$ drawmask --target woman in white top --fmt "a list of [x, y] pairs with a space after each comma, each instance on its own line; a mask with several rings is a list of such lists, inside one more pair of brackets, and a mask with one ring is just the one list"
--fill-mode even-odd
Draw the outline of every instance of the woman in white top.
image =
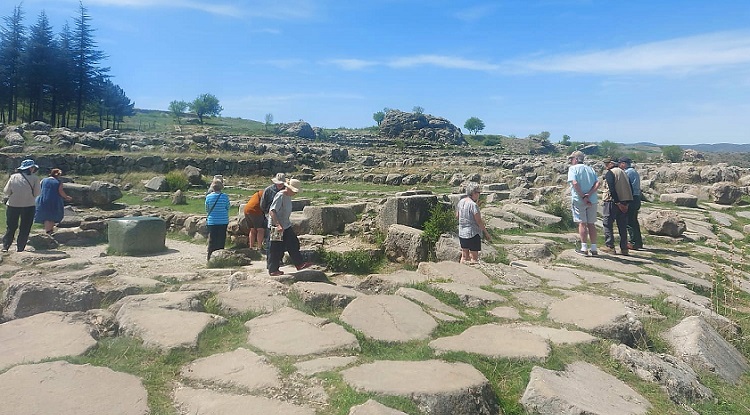
[[458, 234], [461, 247], [461, 257], [460, 262], [472, 264], [478, 262], [481, 249], [481, 236], [483, 233], [487, 240], [491, 239], [480, 213], [477, 203], [481, 192], [478, 183], [473, 182], [469, 182], [465, 188], [466, 195], [461, 198], [456, 207], [456, 216], [458, 220]]
[[31, 159], [25, 159], [19, 166], [16, 173], [11, 174], [4, 188], [4, 193], [7, 198], [6, 221], [7, 230], [3, 238], [2, 252], [7, 252], [13, 241], [16, 232], [18, 229], [18, 237], [16, 241], [17, 252], [21, 252], [25, 250], [35, 213], [35, 198], [41, 194], [40, 178], [35, 174], [38, 170], [38, 165]]

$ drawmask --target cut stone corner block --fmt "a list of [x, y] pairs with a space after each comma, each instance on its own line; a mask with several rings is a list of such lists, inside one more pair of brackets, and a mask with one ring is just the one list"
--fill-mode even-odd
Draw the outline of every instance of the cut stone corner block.
[[144, 217], [127, 217], [111, 219], [108, 222], [108, 230], [109, 252], [113, 254], [124, 255], [138, 255], [162, 252], [166, 250], [165, 239], [166, 241], [166, 223], [163, 219], [156, 217]]

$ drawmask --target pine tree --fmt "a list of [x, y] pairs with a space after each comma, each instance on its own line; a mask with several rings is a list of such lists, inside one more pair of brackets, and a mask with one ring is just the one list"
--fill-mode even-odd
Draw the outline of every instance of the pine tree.
[[[21, 68], [22, 64], [21, 60], [25, 45], [26, 40], [25, 35], [25, 30], [23, 26], [23, 12], [20, 5], [15, 7], [12, 15], [8, 17], [3, 18], [5, 25], [0, 32], [0, 122], [16, 122], [18, 117], [17, 111], [18, 105], [18, 97], [21, 81]], [[5, 116], [7, 110], [7, 119]]]
[[98, 67], [99, 62], [107, 56], [98, 50], [93, 35], [94, 31], [89, 24], [90, 17], [86, 9], [81, 2], [79, 6], [80, 14], [76, 18], [71, 40], [71, 48], [73, 67], [73, 86], [75, 95], [76, 129], [83, 127], [83, 112], [87, 104], [97, 96], [97, 89], [100, 85], [101, 80], [105, 77], [110, 68]]
[[56, 48], [54, 43], [53, 32], [46, 14], [42, 11], [35, 25], [31, 27], [25, 56], [23, 60], [24, 66], [23, 76], [25, 88], [25, 94], [29, 104], [30, 121], [40, 120], [44, 121], [45, 108], [49, 108], [55, 69]]

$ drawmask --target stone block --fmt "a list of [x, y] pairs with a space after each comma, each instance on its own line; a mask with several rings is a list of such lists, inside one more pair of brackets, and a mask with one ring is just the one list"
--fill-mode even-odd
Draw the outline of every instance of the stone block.
[[166, 222], [160, 217], [126, 217], [113, 219], [109, 220], [108, 227], [108, 237], [110, 250], [122, 255], [134, 255], [156, 253], [166, 250], [165, 240], [166, 238]]

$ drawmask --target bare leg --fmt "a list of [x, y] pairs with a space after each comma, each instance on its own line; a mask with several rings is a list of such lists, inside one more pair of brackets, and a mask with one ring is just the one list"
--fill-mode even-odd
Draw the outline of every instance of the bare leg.
[[251, 228], [249, 232], [248, 240], [248, 244], [250, 249], [253, 249], [253, 245], [257, 238], [256, 233], [257, 235], [257, 229], [255, 228]]
[[461, 263], [465, 263], [469, 261], [470, 259], [470, 254], [468, 249], [463, 249], [462, 247], [461, 252], [461, 257], [460, 261]]
[[596, 244], [597, 240], [597, 233], [596, 224], [594, 223], [589, 223], [591, 224], [587, 224], [588, 232], [588, 234], [590, 238], [591, 244]]
[[55, 223], [54, 221], [44, 221], [44, 222], [43, 226], [46, 233], [50, 233], [53, 231]]
[[588, 229], [589, 229], [586, 223], [582, 222], [579, 222], [579, 236], [582, 243], [583, 244], [588, 244], [588, 235], [589, 237]]
[[265, 229], [263, 228], [258, 228], [257, 227], [256, 232], [257, 237], [256, 238], [258, 249], [262, 248], [265, 236]]
[[478, 262], [479, 260], [479, 252], [477, 251], [469, 251], [470, 257], [470, 261], [473, 262]]

